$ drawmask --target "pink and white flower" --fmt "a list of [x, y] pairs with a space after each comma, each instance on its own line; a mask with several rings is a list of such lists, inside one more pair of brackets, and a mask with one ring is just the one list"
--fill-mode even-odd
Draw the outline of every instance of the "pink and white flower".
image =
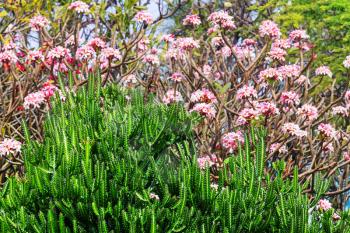
[[275, 22], [274, 22], [270, 20], [264, 20], [259, 27], [259, 33], [260, 37], [263, 37], [267, 36], [271, 38], [276, 39], [280, 38], [281, 34], [280, 30]]
[[37, 62], [45, 60], [44, 59], [44, 57], [41, 51], [40, 50], [36, 50], [34, 51], [29, 51], [26, 57], [26, 61], [29, 63]]
[[216, 111], [215, 107], [211, 104], [205, 103], [198, 103], [194, 105], [194, 106], [190, 112], [194, 112], [193, 111], [197, 112], [202, 115], [209, 119], [213, 119], [216, 115]]
[[214, 103], [218, 102], [215, 96], [212, 92], [205, 88], [202, 89], [198, 90], [194, 92], [191, 94], [190, 101], [194, 103], [197, 102]]
[[344, 117], [350, 116], [349, 115], [348, 109], [342, 106], [335, 106], [337, 107], [333, 107], [332, 110], [332, 114], [335, 115], [340, 115]]
[[199, 16], [196, 14], [192, 14], [194, 15], [188, 15], [184, 18], [186, 19], [183, 19], [183, 25], [188, 26], [186, 25], [193, 26], [197, 26], [201, 24], [201, 20]]
[[285, 123], [282, 127], [282, 132], [289, 134], [293, 136], [299, 137], [299, 138], [303, 137], [307, 135], [307, 132], [303, 130], [301, 130], [299, 126], [297, 124], [288, 122], [289, 123]]
[[158, 195], [154, 193], [150, 193], [149, 196], [150, 199], [155, 199], [153, 200], [159, 201], [160, 199]]
[[111, 47], [106, 47], [101, 50], [100, 56], [99, 56], [101, 61], [107, 60], [110, 61], [118, 60], [118, 61], [122, 59], [122, 58], [121, 54], [119, 50]]
[[30, 19], [30, 23], [29, 23], [32, 30], [37, 31], [39, 31], [44, 28], [48, 26], [49, 25], [49, 21], [44, 17], [41, 15], [37, 15]]
[[47, 57], [47, 58], [53, 61], [58, 60], [67, 59], [65, 58], [70, 58], [70, 51], [68, 49], [61, 46], [58, 46], [53, 48], [48, 52]]
[[106, 42], [101, 39], [102, 38], [95, 37], [97, 38], [94, 38], [88, 41], [87, 44], [89, 46], [93, 47], [95, 51], [96, 50], [100, 50], [106, 47]]
[[143, 23], [148, 25], [152, 23], [153, 21], [152, 15], [146, 11], [141, 11], [137, 12], [137, 13], [134, 18], [136, 22], [138, 22]]
[[327, 66], [321, 66], [319, 67], [315, 70], [315, 74], [321, 76], [321, 75], [328, 76], [331, 78], [332, 77], [332, 73], [329, 67]]
[[221, 141], [222, 142], [222, 146], [230, 152], [228, 153], [231, 153], [237, 149], [239, 145], [244, 143], [244, 138], [243, 134], [239, 131], [235, 132], [232, 132], [224, 134]]
[[284, 92], [281, 94], [280, 101], [282, 104], [289, 105], [299, 105], [300, 103], [300, 99], [299, 95], [295, 92], [294, 91], [290, 91], [288, 92]]
[[223, 11], [217, 11], [219, 12], [214, 12], [209, 15], [208, 20], [209, 21], [212, 23], [215, 29], [220, 27], [227, 30], [232, 30], [236, 28], [235, 23], [234, 25], [233, 17], [228, 14], [227, 12]]
[[179, 72], [176, 72], [172, 74], [170, 78], [172, 81], [177, 82], [181, 82], [184, 78], [183, 74]]
[[345, 60], [343, 62], [344, 67], [346, 68], [350, 68], [350, 55], [348, 56], [347, 56]]
[[275, 143], [271, 144], [271, 145], [269, 149], [269, 152], [272, 153], [277, 152], [281, 154], [287, 154], [288, 152], [287, 146], [285, 144], [281, 145], [280, 143]]
[[337, 132], [333, 127], [332, 125], [324, 123], [321, 123], [318, 127], [318, 131], [324, 136], [328, 138], [333, 138], [334, 140], [337, 136]]
[[168, 90], [162, 100], [164, 102], [162, 103], [168, 104], [172, 103], [181, 102], [183, 101], [183, 98], [180, 92], [176, 91], [173, 90], [175, 89], [172, 89]]
[[210, 157], [210, 156], [207, 155], [207, 156], [197, 158], [197, 162], [200, 169], [203, 170], [207, 168], [208, 166], [209, 168], [215, 164]]
[[4, 140], [0, 142], [0, 157], [5, 156], [12, 154], [12, 155], [20, 152], [22, 143], [14, 139], [5, 138]]
[[318, 115], [318, 109], [314, 106], [309, 104], [305, 104], [297, 110], [297, 114], [301, 115], [302, 117], [306, 118], [307, 121], [312, 121], [316, 119], [317, 119]]
[[44, 102], [45, 104], [45, 95], [42, 91], [39, 91], [28, 94], [24, 99], [24, 103], [23, 105], [25, 109], [36, 108], [40, 108], [40, 107]]
[[241, 100], [247, 99], [256, 98], [258, 97], [257, 92], [253, 86], [245, 85], [243, 87], [237, 90], [237, 92], [236, 99]]
[[269, 117], [275, 115], [279, 115], [280, 113], [279, 109], [276, 106], [276, 104], [269, 102], [259, 102], [256, 106], [257, 109], [260, 114]]
[[84, 46], [78, 48], [76, 52], [76, 59], [83, 62], [89, 61], [95, 57], [96, 55], [94, 48], [88, 45], [84, 45]]
[[326, 210], [332, 209], [332, 204], [326, 199], [323, 199], [319, 200], [319, 201], [316, 208], [319, 210], [324, 211], [328, 211]]
[[71, 3], [68, 8], [69, 10], [73, 10], [77, 12], [78, 13], [85, 13], [89, 12], [89, 5], [84, 2], [80, 1], [76, 1], [72, 3]]
[[270, 81], [281, 80], [281, 75], [279, 71], [275, 68], [266, 68], [268, 69], [262, 70], [259, 74], [259, 80], [260, 82], [267, 81], [272, 80]]

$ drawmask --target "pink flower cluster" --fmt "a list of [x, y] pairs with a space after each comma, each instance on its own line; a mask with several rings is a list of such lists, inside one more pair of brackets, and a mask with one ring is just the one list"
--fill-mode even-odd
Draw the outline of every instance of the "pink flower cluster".
[[176, 72], [172, 74], [170, 78], [170, 80], [174, 81], [175, 82], [181, 82], [184, 78], [183, 74], [179, 72]]
[[53, 61], [59, 60], [60, 61], [64, 59], [70, 58], [70, 51], [68, 49], [61, 46], [58, 46], [53, 48], [48, 52], [47, 57], [47, 58]]
[[164, 102], [162, 103], [168, 104], [172, 103], [179, 102], [183, 101], [183, 98], [180, 92], [176, 91], [173, 90], [175, 89], [172, 89], [168, 90], [162, 100]]
[[194, 15], [188, 15], [184, 18], [186, 19], [183, 19], [183, 25], [196, 26], [200, 25], [201, 24], [201, 20], [199, 16], [196, 14], [192, 14]]
[[226, 30], [232, 30], [236, 28], [235, 23], [234, 25], [233, 17], [228, 14], [227, 12], [223, 11], [217, 11], [219, 12], [214, 12], [209, 15], [208, 20], [209, 21], [213, 24], [213, 26], [212, 30], [214, 31], [218, 29], [218, 28], [222, 28]]
[[197, 112], [202, 115], [209, 119], [213, 119], [216, 115], [216, 110], [213, 104], [203, 103], [198, 103], [196, 104], [195, 104], [191, 111], [191, 112], [193, 111]]
[[74, 1], [76, 2], [71, 3], [68, 8], [69, 10], [73, 10], [77, 12], [78, 13], [85, 13], [89, 12], [89, 8], [88, 4], [84, 3], [86, 2], [78, 1]]
[[257, 92], [253, 86], [244, 85], [243, 87], [237, 90], [237, 94], [236, 97], [238, 100], [242, 100], [252, 98], [256, 98], [258, 97]]
[[329, 67], [327, 66], [321, 66], [319, 67], [315, 70], [315, 74], [321, 76], [319, 75], [329, 76], [331, 78], [333, 74], [332, 73]]
[[281, 94], [280, 101], [282, 104], [289, 105], [289, 106], [292, 105], [299, 105], [300, 103], [300, 99], [299, 95], [295, 92], [294, 91], [290, 91], [288, 92], [284, 92]]
[[263, 37], [267, 36], [274, 39], [276, 38], [280, 38], [281, 34], [280, 29], [279, 29], [277, 24], [274, 22], [270, 20], [264, 20], [259, 27], [259, 34], [262, 38]]
[[328, 138], [333, 138], [334, 140], [337, 136], [337, 132], [333, 127], [332, 125], [324, 123], [321, 123], [318, 127], [318, 131], [324, 136]]
[[40, 50], [37, 50], [33, 51], [29, 51], [26, 57], [27, 64], [28, 62], [29, 64], [41, 61], [45, 60], [44, 59], [44, 57], [41, 51]]
[[179, 48], [182, 51], [191, 51], [196, 48], [198, 48], [200, 47], [199, 42], [198, 40], [195, 40], [191, 37], [185, 37], [181, 38], [178, 38], [175, 42], [175, 47]]
[[309, 104], [305, 104], [297, 110], [297, 114], [298, 114], [303, 117], [308, 121], [312, 121], [316, 119], [317, 119], [318, 115], [318, 109], [314, 106]]
[[287, 146], [284, 144], [277, 143], [273, 143], [273, 145], [272, 143], [269, 149], [269, 152], [272, 153], [277, 152], [281, 154], [287, 154], [288, 152]]
[[88, 45], [84, 45], [84, 46], [79, 47], [76, 52], [76, 59], [83, 62], [87, 62], [94, 58], [96, 55], [94, 48]]
[[1, 143], [0, 141], [0, 157], [5, 156], [12, 154], [12, 155], [17, 153], [20, 152], [22, 143], [14, 139], [5, 138]]
[[307, 132], [303, 130], [301, 130], [299, 126], [297, 124], [293, 123], [288, 122], [290, 123], [285, 123], [282, 128], [282, 130], [283, 132], [299, 138], [303, 137], [307, 135]]
[[145, 11], [140, 11], [134, 16], [136, 17], [134, 17], [137, 22], [143, 23], [148, 25], [152, 23], [153, 21], [152, 15], [149, 13]]
[[14, 51], [8, 50], [4, 50], [6, 51], [0, 52], [0, 64], [4, 65], [5, 64], [9, 65], [11, 64], [15, 64], [18, 60], [18, 58]]
[[221, 141], [222, 142], [222, 146], [230, 152], [228, 153], [231, 153], [237, 149], [239, 145], [244, 143], [244, 138], [243, 134], [239, 131], [235, 132], [232, 132], [224, 134]]
[[212, 92], [205, 88], [202, 89], [198, 90], [194, 92], [191, 94], [190, 101], [194, 103], [197, 102], [214, 103], [218, 102], [215, 96]]
[[339, 115], [343, 117], [345, 117], [349, 116], [348, 108], [346, 108], [342, 106], [335, 106], [337, 107], [333, 107], [332, 110], [332, 114], [335, 115]]
[[24, 103], [23, 105], [25, 109], [36, 108], [40, 108], [42, 104], [46, 103], [45, 102], [45, 101], [49, 101], [51, 97], [55, 94], [56, 91], [58, 91], [60, 96], [61, 100], [64, 100], [65, 98], [62, 94], [60, 90], [54, 85], [49, 81], [45, 83], [44, 83], [42, 88], [39, 91], [28, 94], [24, 99]]
[[346, 68], [350, 68], [350, 55], [348, 56], [347, 56], [345, 60], [343, 62], [344, 67]]
[[32, 30], [37, 31], [39, 31], [44, 28], [48, 26], [49, 25], [49, 21], [44, 17], [42, 15], [38, 15], [31, 18], [29, 23]]
[[317, 209], [321, 210], [322, 211], [327, 211], [331, 209], [332, 209], [332, 204], [326, 199], [323, 199], [319, 200], [319, 201], [317, 205]]
[[197, 161], [199, 168], [203, 170], [207, 168], [208, 166], [209, 168], [215, 164], [212, 160], [210, 156], [203, 156], [205, 157], [201, 157], [197, 158]]
[[88, 41], [87, 44], [89, 46], [93, 47], [95, 51], [100, 50], [106, 47], [106, 42], [101, 39], [102, 38], [97, 37], [95, 38], [94, 38]]

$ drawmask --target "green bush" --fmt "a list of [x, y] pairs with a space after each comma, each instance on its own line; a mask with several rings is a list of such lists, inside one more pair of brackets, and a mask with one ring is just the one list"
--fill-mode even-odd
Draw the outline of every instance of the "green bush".
[[[0, 232], [211, 232], [349, 232], [348, 217], [347, 213], [342, 214], [342, 219], [336, 222], [332, 220], [333, 209], [323, 213], [313, 208], [328, 184], [320, 181], [315, 183], [315, 189], [320, 193], [310, 202], [297, 181], [297, 169], [293, 180], [283, 181], [282, 176], [285, 163], [281, 162], [271, 165], [265, 163], [264, 130], [259, 130], [246, 136], [246, 143], [235, 156], [225, 161], [225, 166], [219, 173], [216, 187], [212, 185], [213, 179], [209, 170], [200, 170], [197, 164], [194, 146], [191, 139], [193, 118], [179, 105], [165, 106], [150, 98], [145, 104], [141, 93], [134, 91], [127, 91], [111, 86], [101, 90], [90, 83], [88, 90], [81, 90], [74, 96], [70, 92], [65, 103], [55, 102], [51, 113], [47, 116], [44, 129], [46, 139], [41, 143], [30, 140], [29, 131], [25, 132], [26, 144], [23, 150], [26, 172], [23, 178], [10, 178], [0, 193]], [[264, 166], [275, 166], [275, 177], [264, 176]]]

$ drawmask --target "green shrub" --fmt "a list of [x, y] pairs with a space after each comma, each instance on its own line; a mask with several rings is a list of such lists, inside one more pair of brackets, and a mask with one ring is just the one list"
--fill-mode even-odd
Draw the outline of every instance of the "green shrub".
[[[217, 179], [217, 187], [212, 186], [213, 178], [209, 170], [200, 170], [197, 164], [191, 132], [194, 121], [181, 106], [175, 105], [167, 106], [159, 104], [152, 98], [145, 104], [140, 92], [134, 91], [125, 92], [114, 86], [96, 90], [90, 82], [88, 90], [81, 90], [74, 96], [68, 93], [67, 103], [55, 102], [52, 111], [47, 117], [44, 128], [45, 138], [42, 143], [30, 140], [29, 131], [25, 132], [26, 144], [23, 150], [26, 172], [23, 178], [10, 178], [0, 193], [0, 228], [2, 232], [256, 232], [349, 232], [347, 212], [342, 214], [342, 220], [332, 222], [333, 209], [323, 213], [313, 209], [322, 193], [327, 187], [326, 182], [315, 182], [315, 188], [319, 193], [314, 200], [310, 202], [297, 181], [297, 169], [294, 174], [295, 179], [283, 182], [282, 175], [285, 163], [281, 162], [271, 165], [265, 165], [264, 130], [259, 130], [246, 137], [246, 143], [236, 156], [227, 160]], [[264, 176], [264, 166], [275, 166], [275, 177]]]

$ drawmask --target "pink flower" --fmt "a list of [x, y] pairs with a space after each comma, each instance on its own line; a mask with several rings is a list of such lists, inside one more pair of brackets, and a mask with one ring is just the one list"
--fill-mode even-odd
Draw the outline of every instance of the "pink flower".
[[242, 45], [240, 46], [245, 47], [253, 47], [257, 45], [257, 42], [253, 39], [246, 38], [248, 39], [244, 39], [242, 42]]
[[343, 154], [343, 158], [345, 161], [349, 161], [350, 160], [350, 156], [349, 152], [344, 152]]
[[322, 211], [326, 211], [330, 209], [332, 209], [332, 205], [329, 201], [325, 199], [321, 199], [321, 201], [320, 199], [317, 205], [317, 209], [321, 210]]
[[47, 55], [48, 59], [52, 60], [52, 61], [56, 60], [60, 60], [72, 57], [70, 55], [70, 51], [68, 49], [61, 46], [57, 46], [49, 51]]
[[201, 157], [197, 158], [197, 161], [199, 168], [203, 170], [214, 165], [214, 163], [211, 159], [210, 156], [203, 156], [205, 157]]
[[268, 68], [264, 70], [262, 70], [259, 74], [259, 80], [260, 82], [265, 81], [271, 80], [273, 81], [277, 80], [281, 80], [281, 75], [279, 71], [275, 68]]
[[335, 139], [337, 135], [337, 131], [329, 124], [323, 123], [321, 123], [318, 127], [319, 132], [324, 136], [328, 138], [333, 138]]
[[194, 15], [188, 15], [184, 18], [186, 19], [183, 19], [183, 25], [197, 26], [201, 24], [201, 20], [199, 16], [196, 14], [192, 14]]
[[175, 82], [181, 82], [184, 78], [183, 74], [182, 74], [179, 72], [175, 72], [175, 73], [171, 75], [170, 79]]
[[296, 81], [297, 85], [298, 83], [299, 85], [305, 83], [306, 82], [310, 83], [309, 82], [308, 78], [304, 75], [300, 75], [298, 79]]
[[348, 56], [347, 56], [345, 60], [343, 62], [344, 67], [346, 68], [350, 68], [350, 55]]
[[299, 65], [286, 65], [278, 68], [278, 70], [281, 75], [284, 79], [290, 78], [294, 78], [299, 76], [301, 69]]
[[324, 147], [323, 145], [322, 151], [325, 153], [330, 153], [334, 152], [334, 145], [333, 147], [332, 143], [330, 143], [326, 144]]
[[168, 42], [166, 43], [173, 42], [175, 40], [175, 36], [172, 34], [165, 34], [167, 35], [163, 35], [161, 38], [161, 42], [162, 41]]
[[194, 103], [197, 102], [214, 103], [218, 102], [215, 96], [212, 92], [205, 88], [196, 91], [191, 94], [190, 101]]
[[292, 43], [300, 42], [301, 40], [305, 40], [309, 38], [309, 37], [306, 32], [305, 30], [293, 30], [289, 35], [289, 39], [291, 42]]
[[232, 30], [236, 28], [235, 23], [234, 25], [233, 17], [229, 15], [228, 14], [227, 12], [223, 11], [217, 11], [219, 12], [214, 12], [209, 15], [208, 19], [214, 26], [215, 27], [220, 27], [227, 30], [231, 29]]
[[288, 149], [287, 149], [286, 145], [283, 144], [282, 146], [280, 143], [274, 143], [270, 145], [269, 151], [270, 153], [274, 153], [274, 152], [278, 151], [278, 153], [282, 154], [286, 154], [288, 153]]
[[4, 65], [5, 64], [9, 65], [11, 64], [15, 64], [18, 60], [18, 58], [14, 52], [10, 50], [5, 50], [4, 52], [0, 52], [0, 64]]
[[94, 48], [88, 45], [84, 45], [84, 46], [78, 48], [76, 52], [76, 59], [81, 61], [84, 62], [91, 61], [89, 60], [93, 59], [96, 55]]
[[297, 124], [291, 123], [285, 123], [282, 127], [282, 132], [285, 133], [289, 134], [293, 136], [299, 137], [299, 138], [303, 137], [307, 135], [306, 131], [300, 129], [300, 128]]
[[280, 100], [282, 104], [291, 105], [299, 105], [300, 101], [299, 95], [293, 91], [288, 91], [290, 92], [283, 92], [281, 95]]
[[266, 20], [262, 22], [259, 28], [259, 33], [260, 37], [263, 37], [267, 36], [274, 39], [279, 38], [281, 34], [279, 29], [276, 23], [270, 20]]
[[44, 59], [44, 57], [41, 51], [37, 50], [35, 51], [29, 51], [26, 57], [26, 61], [29, 63], [31, 63], [41, 61], [45, 60]]
[[39, 92], [34, 92], [27, 95], [24, 99], [24, 103], [23, 105], [25, 109], [30, 109], [31, 107], [36, 108], [40, 108], [40, 105], [44, 103], [45, 101], [45, 94], [41, 91], [37, 91]]
[[266, 102], [259, 102], [256, 107], [257, 108], [259, 113], [263, 115], [268, 117], [274, 115], [279, 115], [280, 113], [279, 109], [278, 109], [274, 103]]
[[202, 70], [203, 74], [207, 77], [210, 77], [212, 73], [212, 69], [211, 66], [206, 64], [206, 65], [203, 66]]
[[272, 59], [279, 61], [285, 61], [285, 57], [287, 54], [287, 52], [283, 49], [276, 47], [272, 47], [270, 51], [269, 53], [268, 51], [268, 56]]
[[172, 103], [179, 102], [183, 101], [183, 98], [180, 92], [176, 91], [173, 90], [175, 89], [172, 89], [168, 90], [162, 100], [164, 102], [162, 103], [168, 104]]
[[153, 21], [152, 15], [149, 13], [145, 11], [139, 11], [135, 16], [135, 18], [134, 16], [136, 22], [138, 22], [143, 23], [148, 25], [152, 23]]
[[229, 151], [229, 153], [231, 153], [238, 148], [239, 144], [243, 144], [244, 142], [244, 135], [239, 131], [235, 132], [232, 132], [224, 134], [221, 141], [222, 141], [222, 143], [223, 147]]
[[223, 39], [221, 38], [223, 37], [213, 37], [211, 41], [212, 44], [217, 47], [224, 46], [224, 44], [225, 44]]
[[100, 50], [106, 47], [106, 43], [100, 38], [96, 37], [97, 38], [92, 39], [87, 42], [87, 45], [93, 47], [95, 51], [96, 50], [98, 49]]
[[190, 112], [194, 112], [193, 111], [197, 112], [202, 115], [209, 119], [213, 119], [214, 118], [216, 114], [216, 110], [214, 106], [212, 104], [204, 103], [198, 103], [197, 102]]
[[309, 104], [305, 104], [297, 110], [297, 114], [301, 115], [301, 116], [306, 118], [307, 121], [312, 121], [316, 119], [317, 119], [318, 115], [318, 109], [316, 107]]
[[20, 152], [22, 143], [14, 139], [10, 139], [6, 138], [1, 142], [0, 143], [0, 157], [5, 156], [12, 154], [14, 154]]
[[147, 50], [148, 46], [150, 43], [151, 42], [147, 39], [141, 39], [138, 43], [137, 45], [139, 52], [143, 52]]
[[39, 31], [43, 28], [48, 26], [49, 25], [49, 21], [44, 17], [40, 15], [37, 15], [30, 19], [30, 27], [35, 31]]
[[122, 82], [123, 86], [127, 87], [131, 87], [135, 85], [136, 83], [137, 85], [137, 80], [135, 75], [134, 74], [130, 74], [126, 76], [122, 79]]
[[271, 46], [272, 48], [276, 48], [287, 49], [291, 47], [289, 40], [285, 39], [275, 39], [272, 44]]
[[153, 199], [159, 201], [160, 199], [158, 195], [154, 193], [150, 193], [149, 197], [151, 198], [149, 199]]
[[102, 49], [99, 58], [100, 56], [100, 60], [110, 60], [108, 61], [117, 60], [121, 60], [122, 58], [122, 57], [119, 50], [117, 49], [115, 49], [111, 47], [107, 47]]
[[253, 86], [244, 85], [243, 87], [237, 90], [237, 92], [236, 99], [241, 100], [252, 98], [256, 98], [258, 97], [257, 92]]
[[239, 116], [237, 120], [240, 125], [244, 125], [249, 124], [250, 121], [256, 119], [260, 116], [260, 112], [259, 111], [252, 108], [244, 108], [244, 109], [240, 111]]
[[148, 63], [152, 65], [159, 65], [160, 63], [158, 55], [152, 54], [148, 54], [143, 57], [143, 61], [146, 63]]
[[340, 115], [344, 117], [347, 117], [349, 115], [348, 110], [348, 109], [342, 106], [335, 106], [337, 107], [333, 107], [332, 110], [332, 114], [335, 115]]
[[178, 38], [176, 41], [176, 46], [177, 46], [183, 51], [190, 51], [196, 48], [199, 48], [199, 41], [197, 40], [195, 40], [191, 37], [186, 37], [184, 38]]
[[330, 78], [332, 77], [332, 73], [329, 67], [327, 66], [322, 66], [318, 67], [315, 71], [315, 74], [320, 76], [321, 75], [326, 75], [330, 77]]
[[68, 8], [70, 10], [74, 10], [78, 13], [85, 13], [89, 12], [89, 6], [84, 2], [80, 1], [76, 1], [72, 3], [71, 3]]

